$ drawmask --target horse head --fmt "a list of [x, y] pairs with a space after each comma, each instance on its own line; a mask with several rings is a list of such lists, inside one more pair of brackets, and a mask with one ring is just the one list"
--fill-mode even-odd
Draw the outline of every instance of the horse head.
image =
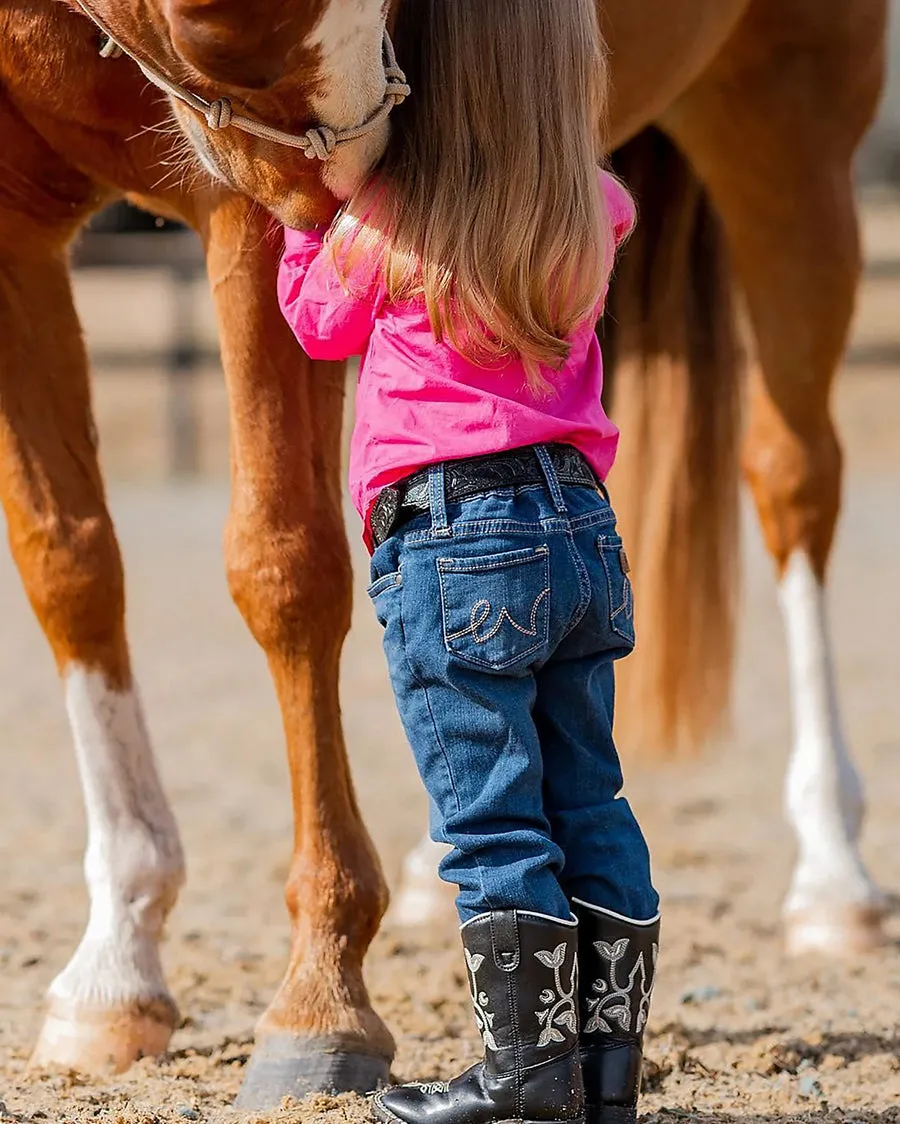
[[[390, 0], [128, 0], [89, 0], [85, 5], [129, 53], [208, 102], [226, 98], [230, 111], [281, 131], [300, 135], [317, 125], [336, 132], [354, 128], [369, 120], [385, 100], [386, 79], [383, 55], [383, 28]], [[287, 224], [301, 226], [323, 221], [333, 213], [335, 201], [347, 198], [361, 183], [386, 146], [389, 124], [382, 119], [357, 139], [341, 144], [323, 160], [296, 149], [232, 128], [215, 128], [196, 110], [172, 98], [173, 111], [201, 163], [212, 176], [250, 195]]]

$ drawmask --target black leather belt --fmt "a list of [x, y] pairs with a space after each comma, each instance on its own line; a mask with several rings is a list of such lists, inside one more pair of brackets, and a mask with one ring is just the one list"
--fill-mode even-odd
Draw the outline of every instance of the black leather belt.
[[[457, 502], [482, 493], [513, 486], [544, 483], [546, 478], [533, 446], [500, 453], [444, 462], [445, 494], [447, 503]], [[428, 468], [418, 471], [398, 484], [382, 489], [374, 505], [370, 521], [375, 545], [380, 545], [400, 526], [412, 518], [430, 512]], [[595, 488], [600, 487], [597, 476], [581, 452], [569, 445], [548, 445], [547, 449], [557, 477], [562, 485]]]

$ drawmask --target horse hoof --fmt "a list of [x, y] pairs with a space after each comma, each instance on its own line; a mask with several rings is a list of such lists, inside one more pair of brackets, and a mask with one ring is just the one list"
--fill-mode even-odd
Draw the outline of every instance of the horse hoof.
[[787, 952], [791, 955], [825, 954], [847, 956], [869, 953], [877, 950], [885, 944], [883, 925], [885, 910], [881, 905], [845, 905], [840, 907], [804, 910], [789, 913], [785, 919], [785, 940]]
[[348, 1050], [346, 1040], [323, 1038], [306, 1039], [284, 1033], [266, 1035], [259, 1039], [253, 1050], [235, 1105], [240, 1110], [269, 1110], [278, 1108], [285, 1096], [299, 1100], [312, 1093], [337, 1094], [347, 1092], [366, 1094], [386, 1084], [389, 1078], [389, 1058]]
[[175, 1004], [166, 996], [117, 1008], [94, 1008], [52, 1000], [29, 1063], [33, 1068], [62, 1068], [92, 1074], [122, 1073], [141, 1057], [158, 1055], [165, 1052], [179, 1017]]

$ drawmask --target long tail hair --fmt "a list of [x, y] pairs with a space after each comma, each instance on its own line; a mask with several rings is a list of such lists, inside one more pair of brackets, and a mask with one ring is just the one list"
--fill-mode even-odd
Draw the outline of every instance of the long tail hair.
[[593, 0], [402, 0], [393, 38], [414, 93], [396, 112], [392, 136], [378, 174], [348, 206], [331, 239], [337, 253], [354, 245], [368, 251], [381, 242], [388, 293], [394, 301], [424, 294], [434, 333], [482, 365], [516, 355], [523, 360], [533, 386], [546, 389], [543, 374], [565, 361], [573, 328], [592, 317], [603, 295], [613, 250], [597, 171], [602, 154], [608, 67]]
[[731, 685], [738, 556], [738, 455], [740, 434], [741, 368], [731, 293], [731, 276], [717, 215], [686, 160], [663, 134], [650, 128], [614, 155], [613, 165], [637, 197], [640, 222], [616, 271], [602, 337], [611, 393], [611, 414], [623, 433], [611, 485], [634, 566], [639, 649], [621, 666], [619, 731], [624, 746], [665, 756], [697, 748], [716, 730], [727, 709]]

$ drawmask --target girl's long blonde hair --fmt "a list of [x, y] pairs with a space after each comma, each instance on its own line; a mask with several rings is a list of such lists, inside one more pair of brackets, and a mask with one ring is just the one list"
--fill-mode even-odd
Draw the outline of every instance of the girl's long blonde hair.
[[606, 61], [594, 0], [401, 0], [394, 40], [414, 93], [397, 111], [389, 147], [374, 177], [347, 205], [330, 235], [337, 263], [349, 270], [357, 253], [380, 253], [388, 297], [397, 302], [424, 296], [433, 332], [473, 361], [486, 365], [519, 356], [533, 389], [547, 389], [541, 368], [558, 368], [569, 354], [568, 338], [575, 327], [592, 316], [602, 298], [612, 245], [598, 179], [607, 83]]

